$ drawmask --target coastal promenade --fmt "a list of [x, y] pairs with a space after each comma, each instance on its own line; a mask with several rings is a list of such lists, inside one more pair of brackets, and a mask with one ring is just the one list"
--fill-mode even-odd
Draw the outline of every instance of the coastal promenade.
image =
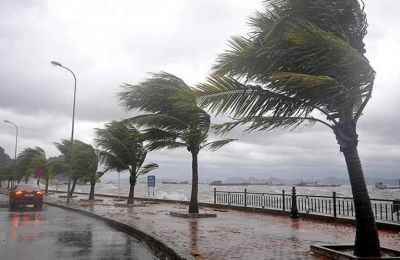
[[[202, 207], [201, 212], [216, 213], [217, 218], [209, 218], [193, 219], [174, 217], [168, 214], [172, 211], [187, 212], [187, 205], [168, 203], [155, 203], [136, 201], [137, 207], [128, 207], [122, 202], [117, 202], [107, 197], [96, 197], [104, 200], [100, 202], [86, 202], [79, 199], [87, 199], [87, 195], [78, 195], [72, 202], [69, 207], [119, 222], [145, 233], [166, 245], [180, 256], [187, 259], [326, 259], [321, 256], [310, 253], [310, 244], [352, 244], [355, 236], [355, 229], [354, 225], [306, 219], [293, 220], [285, 216], [278, 216], [266, 214], [249, 212], [243, 212], [230, 209], [222, 209]], [[397, 231], [379, 230], [381, 245], [400, 250], [400, 233]], [[61, 206], [65, 206], [65, 199], [61, 198], [57, 194], [47, 196], [47, 202]]]

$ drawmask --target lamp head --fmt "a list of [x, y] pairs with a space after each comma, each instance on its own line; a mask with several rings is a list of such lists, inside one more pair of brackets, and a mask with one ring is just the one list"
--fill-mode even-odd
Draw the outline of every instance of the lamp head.
[[62, 66], [62, 64], [56, 61], [51, 61], [51, 64], [55, 66]]

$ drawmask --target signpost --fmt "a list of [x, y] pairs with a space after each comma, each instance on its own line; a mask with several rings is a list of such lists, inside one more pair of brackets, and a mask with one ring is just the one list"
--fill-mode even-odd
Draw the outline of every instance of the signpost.
[[149, 198], [150, 196], [150, 190], [152, 186], [153, 193], [153, 197], [154, 199], [154, 194], [155, 180], [155, 176], [153, 175], [148, 175], [147, 178], [148, 195]]

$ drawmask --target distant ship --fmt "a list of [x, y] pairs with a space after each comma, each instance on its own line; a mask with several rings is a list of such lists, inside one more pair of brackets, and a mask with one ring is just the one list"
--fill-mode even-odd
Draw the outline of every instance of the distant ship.
[[342, 185], [338, 184], [318, 184], [318, 182], [317, 181], [313, 182], [306, 182], [302, 181], [296, 184], [295, 185], [295, 186], [304, 187], [339, 187]]
[[381, 182], [375, 184], [375, 187], [378, 189], [400, 189], [400, 179], [399, 182], [399, 186], [389, 186], [385, 184], [384, 184]]
[[222, 181], [216, 180], [218, 181], [213, 181], [208, 185], [217, 186], [241, 186], [258, 185], [276, 186], [282, 186], [285, 184], [278, 183], [280, 184], [275, 184], [271, 182], [257, 183], [244, 182], [240, 183], [223, 183]]
[[178, 184], [178, 182], [176, 181], [163, 181], [160, 183], [165, 184]]
[[224, 182], [217, 180], [219, 181], [213, 181], [210, 183], [209, 184], [209, 185], [218, 186], [247, 186], [250, 184], [248, 183], [222, 183]]
[[187, 181], [179, 181], [181, 182], [173, 181], [163, 181], [160, 183], [165, 184], [189, 184], [189, 182]]

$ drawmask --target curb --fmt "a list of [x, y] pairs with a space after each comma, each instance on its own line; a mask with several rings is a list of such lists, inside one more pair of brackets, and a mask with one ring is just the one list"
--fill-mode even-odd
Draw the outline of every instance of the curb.
[[145, 242], [145, 243], [159, 259], [183, 260], [187, 258], [180, 255], [175, 251], [163, 243], [152, 236], [142, 231], [141, 231], [130, 225], [120, 222], [83, 210], [50, 202], [43, 202], [50, 206], [57, 207], [68, 210], [76, 212], [105, 222], [114, 228], [125, 233], [133, 236], [139, 240]]

